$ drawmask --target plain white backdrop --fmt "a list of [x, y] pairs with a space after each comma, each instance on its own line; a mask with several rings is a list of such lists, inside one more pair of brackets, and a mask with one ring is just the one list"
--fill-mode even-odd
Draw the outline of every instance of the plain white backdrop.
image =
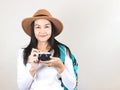
[[64, 29], [62, 33], [57, 37], [56, 36], [57, 39], [65, 44], [70, 47], [71, 51], [73, 52], [77, 59], [79, 64], [79, 68], [78, 72], [79, 76], [79, 89], [77, 90], [120, 90], [120, 0], [18, 0], [2, 0], [4, 1], [0, 1], [0, 89], [3, 90], [17, 90], [16, 75], [17, 69], [16, 71], [17, 65], [17, 55], [19, 48], [20, 48], [29, 43], [29, 36], [26, 35], [23, 31], [21, 25], [21, 21], [26, 17], [31, 17], [35, 11], [36, 11], [43, 8], [49, 10], [52, 14], [55, 17], [59, 19], [63, 22], [64, 26]]

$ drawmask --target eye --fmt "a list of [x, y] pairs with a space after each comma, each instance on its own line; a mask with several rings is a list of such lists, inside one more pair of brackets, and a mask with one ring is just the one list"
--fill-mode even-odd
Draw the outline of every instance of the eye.
[[49, 28], [51, 26], [45, 26], [45, 28]]
[[40, 28], [38, 25], [36, 28]]
[[34, 28], [38, 29], [41, 28], [39, 24], [35, 24]]
[[35, 26], [36, 29], [42, 28], [39, 26]]

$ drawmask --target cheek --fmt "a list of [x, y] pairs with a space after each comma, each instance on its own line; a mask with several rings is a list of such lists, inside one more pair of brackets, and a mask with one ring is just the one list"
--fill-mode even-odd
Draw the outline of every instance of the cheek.
[[35, 29], [34, 31], [35, 37], [37, 35], [37, 31]]
[[52, 34], [52, 30], [47, 31], [48, 34], [51, 35]]

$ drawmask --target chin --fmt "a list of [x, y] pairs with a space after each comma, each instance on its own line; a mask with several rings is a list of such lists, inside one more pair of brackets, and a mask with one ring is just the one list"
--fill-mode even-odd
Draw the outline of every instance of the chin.
[[41, 42], [48, 42], [48, 38], [46, 41], [46, 39], [44, 40], [38, 40]]

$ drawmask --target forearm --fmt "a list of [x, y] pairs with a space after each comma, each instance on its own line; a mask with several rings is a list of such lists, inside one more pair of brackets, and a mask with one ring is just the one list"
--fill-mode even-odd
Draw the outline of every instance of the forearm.
[[29, 88], [30, 88], [32, 83], [34, 79], [32, 75], [30, 73], [28, 69], [27, 71], [24, 67], [24, 70], [21, 66], [21, 69], [18, 70], [17, 81], [19, 89], [20, 90], [29, 90]]
[[69, 90], [74, 90], [74, 89], [76, 85], [76, 79], [74, 75], [72, 76], [66, 69], [60, 74], [61, 76], [61, 78], [63, 83], [67, 88]]
[[29, 64], [27, 68], [23, 63], [23, 55], [22, 57], [23, 53], [23, 49], [20, 49], [18, 53], [17, 66], [17, 82], [19, 90], [28, 90], [30, 88], [32, 81], [33, 83], [34, 78], [30, 75], [29, 70], [30, 66]]
[[25, 79], [21, 78], [18, 78], [18, 82], [17, 80], [19, 90], [29, 90], [33, 81], [33, 78], [25, 78], [27, 79], [23, 78]]
[[35, 71], [32, 67], [29, 71], [30, 74], [33, 78], [35, 75]]
[[67, 54], [65, 58], [65, 63], [64, 64], [65, 68], [63, 72], [59, 75], [61, 75], [62, 82], [66, 87], [68, 90], [74, 90], [74, 89], [76, 86], [76, 75], [75, 77], [73, 66], [72, 61], [68, 54]]

